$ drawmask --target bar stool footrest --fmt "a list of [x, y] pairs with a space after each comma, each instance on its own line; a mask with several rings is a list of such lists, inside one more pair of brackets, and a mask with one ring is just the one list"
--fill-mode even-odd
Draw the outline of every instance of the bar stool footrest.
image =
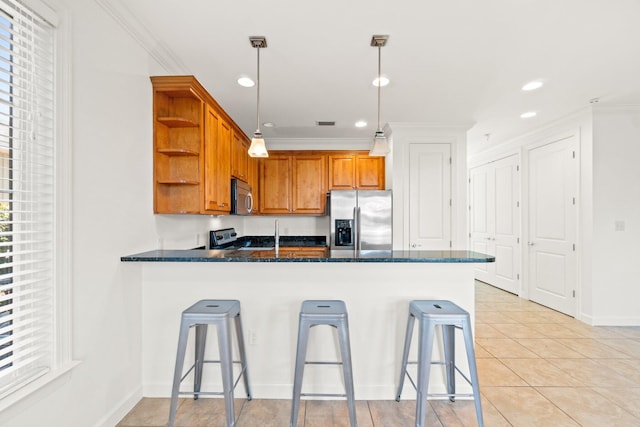
[[345, 394], [340, 394], [322, 393], [301, 393], [300, 396], [303, 397], [345, 397], [346, 399], [347, 395]]

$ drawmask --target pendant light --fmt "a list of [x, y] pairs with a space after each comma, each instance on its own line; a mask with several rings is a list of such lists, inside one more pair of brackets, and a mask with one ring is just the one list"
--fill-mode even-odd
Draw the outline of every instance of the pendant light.
[[373, 141], [372, 147], [369, 153], [370, 156], [384, 156], [390, 152], [390, 147], [381, 126], [381, 83], [381, 48], [386, 45], [389, 35], [373, 35], [371, 41], [371, 46], [378, 48], [378, 74], [377, 78], [378, 98], [378, 106], [377, 129]]
[[260, 128], [260, 48], [266, 48], [267, 46], [266, 37], [249, 37], [252, 47], [257, 48], [257, 102], [256, 125], [256, 130], [254, 133], [248, 153], [250, 157], [256, 157], [265, 158], [269, 156]]

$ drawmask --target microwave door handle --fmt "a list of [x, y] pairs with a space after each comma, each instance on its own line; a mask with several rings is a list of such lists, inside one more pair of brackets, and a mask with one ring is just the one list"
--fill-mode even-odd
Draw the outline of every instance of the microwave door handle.
[[246, 206], [248, 214], [252, 213], [253, 209], [253, 200], [252, 193], [248, 193], [246, 198], [245, 201]]

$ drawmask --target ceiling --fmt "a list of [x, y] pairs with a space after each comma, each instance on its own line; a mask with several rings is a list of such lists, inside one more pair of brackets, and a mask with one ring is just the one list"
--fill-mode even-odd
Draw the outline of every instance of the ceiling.
[[[141, 40], [147, 49], [163, 60], [168, 74], [194, 74], [249, 136], [256, 128], [256, 88], [243, 88], [235, 82], [240, 75], [256, 76], [256, 49], [251, 46], [248, 36], [265, 36], [269, 47], [260, 50], [261, 74], [261, 122], [274, 122], [275, 128], [261, 127], [266, 140], [297, 139], [302, 146], [319, 138], [370, 139], [375, 133], [377, 116], [377, 88], [371, 84], [377, 73], [378, 50], [370, 45], [372, 34], [389, 34], [389, 39], [382, 51], [382, 74], [388, 76], [392, 83], [382, 89], [382, 123], [424, 123], [467, 126], [471, 152], [509, 139], [584, 108], [596, 99], [601, 104], [640, 104], [640, 0], [397, 0], [393, 2], [378, 0], [325, 0], [321, 1], [283, 0], [272, 2], [261, 0], [186, 0], [182, 2], [153, 0], [97, 0], [120, 15], [120, 21]], [[533, 79], [543, 79], [546, 85], [535, 92], [522, 92], [520, 86]], [[315, 126], [317, 121], [336, 121], [335, 128]], [[538, 116], [524, 120], [519, 115], [527, 111], [536, 111]], [[369, 122], [364, 130], [353, 127], [358, 119]]]

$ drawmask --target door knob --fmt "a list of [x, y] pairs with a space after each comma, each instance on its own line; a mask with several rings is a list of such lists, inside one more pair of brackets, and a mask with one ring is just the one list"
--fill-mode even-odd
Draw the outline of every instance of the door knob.
[[530, 246], [534, 246], [536, 244], [533, 242], [528, 242], [529, 247]]

